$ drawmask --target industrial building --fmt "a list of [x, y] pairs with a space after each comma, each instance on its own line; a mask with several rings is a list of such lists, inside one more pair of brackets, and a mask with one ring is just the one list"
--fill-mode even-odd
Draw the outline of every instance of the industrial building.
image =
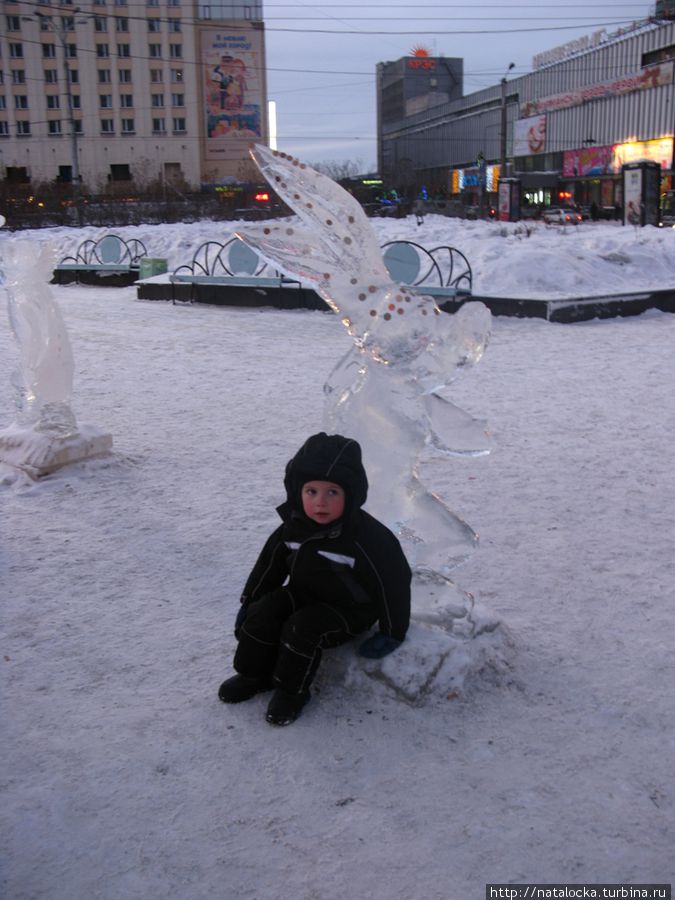
[[143, 6], [126, 0], [90, 0], [81, 4], [3, 0], [0, 45], [0, 177], [14, 183], [77, 182], [93, 192], [133, 181], [139, 188], [155, 183], [193, 188], [253, 177], [247, 149], [251, 141], [267, 142], [267, 95], [262, 0], [195, 2], [191, 0], [144, 0]]
[[[439, 87], [439, 72], [451, 71], [461, 80], [461, 61], [434, 57], [427, 60], [411, 57], [378, 66], [378, 151], [380, 172], [386, 185], [418, 190], [423, 186], [455, 203], [480, 209], [497, 203], [499, 179], [516, 176], [523, 210], [563, 202], [593, 205], [607, 213], [623, 204], [621, 174], [623, 164], [645, 160], [660, 164], [662, 194], [672, 188], [675, 117], [675, 13], [673, 0], [662, 0], [655, 11], [659, 15], [610, 34], [603, 30], [535, 56], [530, 74], [512, 78], [510, 65], [497, 85], [462, 97], [461, 83], [450, 91]], [[408, 100], [395, 106], [388, 99], [395, 93]]]

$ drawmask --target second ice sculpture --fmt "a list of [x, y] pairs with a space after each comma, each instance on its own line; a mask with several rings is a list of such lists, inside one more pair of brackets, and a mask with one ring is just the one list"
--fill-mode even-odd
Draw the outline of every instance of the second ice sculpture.
[[53, 298], [49, 283], [54, 263], [53, 253], [43, 247], [36, 252], [36, 243], [26, 240], [6, 242], [3, 263], [10, 324], [19, 345], [20, 357], [20, 371], [14, 380], [17, 394], [15, 423], [0, 432], [0, 461], [24, 470], [36, 478], [66, 464], [106, 452], [113, 445], [111, 436], [92, 426], [78, 426], [71, 407], [74, 366], [71, 345], [61, 311]]
[[340, 317], [353, 341], [353, 347], [337, 365], [326, 382], [325, 427], [330, 431], [354, 435], [361, 443], [372, 486], [368, 501], [374, 512], [398, 532], [417, 575], [447, 579], [449, 571], [469, 554], [476, 541], [476, 534], [420, 478], [420, 454], [429, 445], [443, 453], [483, 453], [489, 451], [484, 422], [476, 420], [444, 398], [441, 393], [454, 379], [459, 369], [479, 361], [489, 338], [491, 315], [482, 303], [466, 303], [453, 317], [440, 311], [431, 297], [414, 294], [409, 288], [393, 283], [384, 264], [375, 233], [359, 203], [331, 179], [283, 153], [257, 145], [250, 152], [263, 175], [298, 216], [301, 224], [286, 222], [239, 230], [237, 234], [280, 270], [311, 283]]

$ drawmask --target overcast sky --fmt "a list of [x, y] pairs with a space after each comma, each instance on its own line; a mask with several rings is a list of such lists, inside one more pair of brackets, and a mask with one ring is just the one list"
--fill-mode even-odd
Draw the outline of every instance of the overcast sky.
[[269, 98], [277, 103], [278, 148], [312, 163], [335, 160], [360, 162], [360, 171], [374, 171], [376, 158], [375, 67], [378, 62], [395, 60], [410, 53], [415, 46], [424, 46], [434, 55], [464, 58], [464, 94], [498, 83], [512, 61], [515, 65], [512, 76], [531, 71], [533, 56], [604, 28], [610, 33], [653, 12], [654, 2], [622, 2], [570, 3], [547, 0], [517, 3], [507, 0], [495, 4], [476, 0], [469, 5], [454, 3], [391, 3], [380, 0], [311, 3], [264, 0]]

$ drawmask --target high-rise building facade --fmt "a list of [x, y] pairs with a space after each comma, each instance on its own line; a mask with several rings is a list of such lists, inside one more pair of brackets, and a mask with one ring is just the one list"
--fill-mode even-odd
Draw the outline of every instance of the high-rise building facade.
[[267, 101], [264, 30], [261, 1], [197, 3], [192, 0], [91, 0], [81, 5], [3, 0], [0, 36], [0, 178], [31, 183], [78, 180], [92, 191], [100, 190], [111, 182], [133, 182], [140, 186], [158, 182], [192, 187], [250, 178], [253, 173], [246, 148], [253, 141], [267, 142]]

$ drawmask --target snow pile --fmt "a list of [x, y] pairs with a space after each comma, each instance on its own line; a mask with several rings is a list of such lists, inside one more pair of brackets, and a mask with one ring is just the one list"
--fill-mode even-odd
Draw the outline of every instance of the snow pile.
[[[568, 325], [496, 317], [485, 359], [452, 386], [451, 400], [490, 423], [495, 448], [488, 457], [441, 459], [430, 449], [422, 464], [424, 480], [481, 535], [479, 548], [456, 573], [457, 607], [444, 623], [415, 618], [409, 640], [380, 666], [357, 662], [349, 646], [327, 659], [315, 695], [296, 725], [274, 730], [264, 722], [265, 696], [231, 709], [218, 703], [217, 686], [230, 672], [238, 594], [266, 535], [276, 526], [284, 463], [321, 421], [324, 378], [347, 349], [344, 328], [330, 312], [245, 310], [136, 301], [135, 288], [54, 287], [71, 337], [75, 366], [73, 407], [79, 419], [104, 422], [116, 439], [111, 457], [67, 467], [37, 482], [6, 468], [0, 478], [1, 700], [3, 895], [15, 900], [253, 898], [439, 900], [485, 897], [485, 882], [658, 883], [673, 882], [675, 703], [673, 518], [675, 421], [675, 316], [662, 313]], [[586, 223], [565, 236], [540, 226], [532, 236], [501, 236], [498, 223], [459, 222], [429, 216], [417, 231], [413, 220], [376, 223], [383, 237], [406, 236], [465, 248], [479, 279], [502, 277], [499, 294], [517, 297], [524, 265], [553, 288], [581, 255], [590, 260], [588, 295], [611, 277], [620, 290], [675, 286], [674, 234]], [[4, 305], [0, 302], [0, 429], [15, 417], [10, 375], [18, 360]], [[152, 254], [181, 256], [214, 227], [141, 228]], [[61, 230], [65, 254], [83, 237]]]

